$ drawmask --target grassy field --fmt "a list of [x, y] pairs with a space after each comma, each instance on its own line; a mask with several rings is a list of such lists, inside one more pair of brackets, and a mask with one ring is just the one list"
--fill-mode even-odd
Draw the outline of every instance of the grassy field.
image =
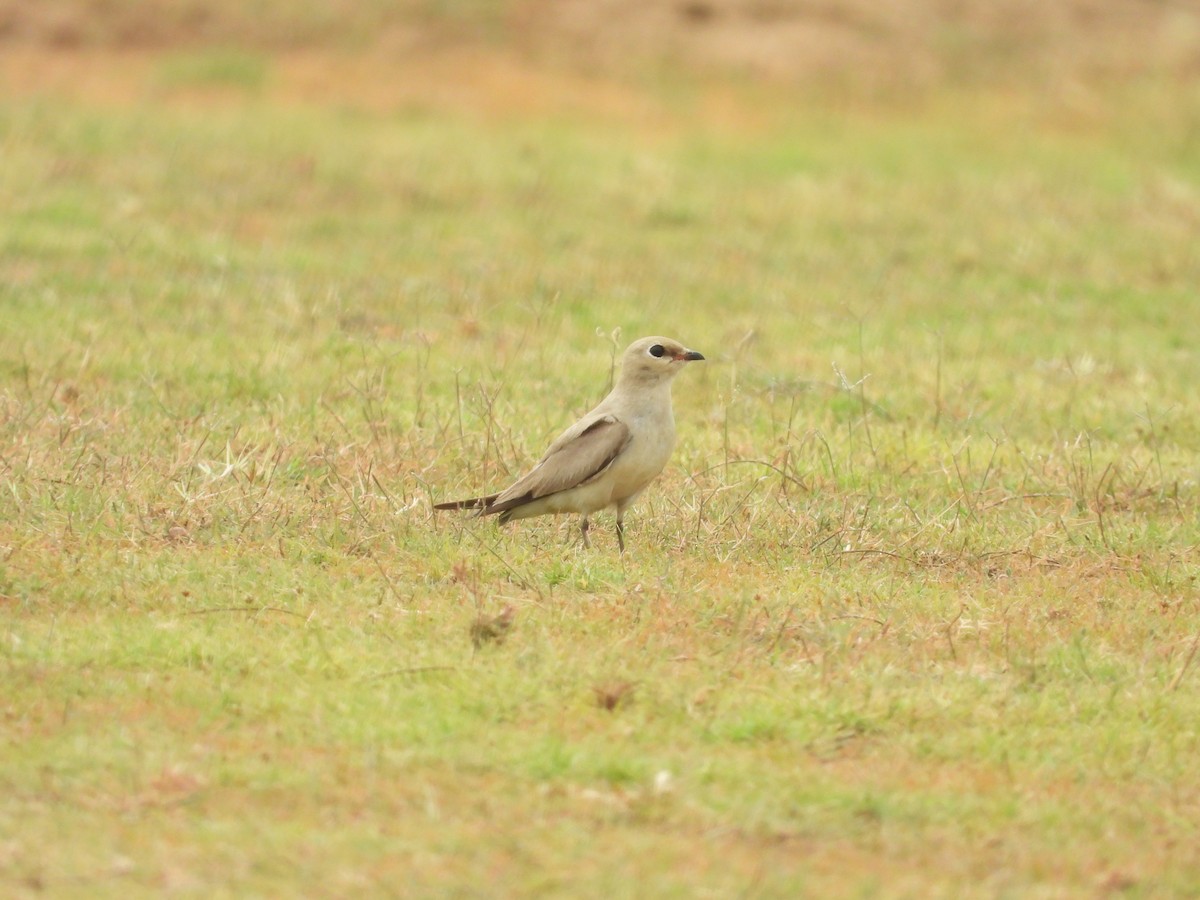
[[[0, 885], [7, 896], [250, 895], [898, 896], [1195, 896], [1200, 889], [1200, 519], [1197, 512], [1200, 438], [1200, 97], [1172, 85], [1120, 88], [1068, 109], [1032, 96], [946, 96], [906, 108], [822, 105], [782, 89], [680, 82], [615, 86], [499, 68], [432, 85], [343, 70], [343, 91], [311, 78], [312, 60], [199, 52], [135, 56], [46, 78], [8, 69], [0, 117]], [[673, 335], [709, 357], [675, 383], [680, 442], [670, 468], [629, 515], [625, 556], [602, 516], [586, 552], [566, 518], [507, 527], [431, 512], [430, 503], [503, 485], [607, 388], [614, 348], [647, 332]], [[479, 640], [479, 621], [511, 609], [505, 640]]]

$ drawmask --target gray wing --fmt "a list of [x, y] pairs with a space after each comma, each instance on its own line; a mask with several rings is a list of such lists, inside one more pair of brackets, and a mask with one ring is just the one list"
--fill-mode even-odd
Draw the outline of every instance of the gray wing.
[[631, 438], [628, 426], [611, 416], [605, 416], [586, 426], [578, 435], [556, 442], [534, 469], [497, 497], [480, 515], [501, 513], [549, 495], [582, 485], [604, 472], [628, 445]]

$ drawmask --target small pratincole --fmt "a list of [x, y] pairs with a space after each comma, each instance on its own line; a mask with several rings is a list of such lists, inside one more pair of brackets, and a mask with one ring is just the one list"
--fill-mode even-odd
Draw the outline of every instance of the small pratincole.
[[435, 504], [434, 509], [478, 509], [478, 516], [499, 515], [499, 523], [545, 514], [580, 513], [583, 544], [588, 547], [589, 515], [613, 505], [616, 509], [616, 531], [620, 550], [624, 551], [624, 512], [666, 465], [675, 443], [675, 431], [670, 384], [688, 362], [705, 359], [702, 354], [666, 337], [648, 337], [636, 341], [625, 350], [617, 383], [604, 400], [563, 433], [551, 445], [533, 469], [506, 490], [489, 496]]

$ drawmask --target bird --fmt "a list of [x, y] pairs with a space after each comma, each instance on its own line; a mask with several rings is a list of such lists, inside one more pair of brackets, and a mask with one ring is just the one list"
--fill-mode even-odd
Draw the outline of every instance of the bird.
[[705, 356], [668, 337], [651, 336], [634, 341], [623, 353], [619, 375], [611, 391], [599, 404], [563, 432], [553, 442], [531, 470], [505, 490], [486, 496], [434, 504], [435, 509], [475, 509], [477, 516], [497, 515], [500, 523], [546, 514], [579, 513], [583, 547], [589, 548], [589, 516], [608, 507], [616, 508], [616, 534], [621, 554], [625, 552], [624, 512], [663, 470], [672, 452], [676, 435], [671, 396], [671, 383], [689, 362], [704, 360]]

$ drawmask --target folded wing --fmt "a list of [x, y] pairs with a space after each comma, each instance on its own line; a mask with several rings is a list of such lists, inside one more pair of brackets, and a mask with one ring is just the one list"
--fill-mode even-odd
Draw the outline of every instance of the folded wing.
[[533, 470], [499, 495], [478, 514], [483, 515], [499, 514], [547, 496], [584, 485], [605, 471], [629, 444], [631, 437], [628, 427], [611, 415], [606, 415], [585, 426], [577, 435], [557, 441]]

